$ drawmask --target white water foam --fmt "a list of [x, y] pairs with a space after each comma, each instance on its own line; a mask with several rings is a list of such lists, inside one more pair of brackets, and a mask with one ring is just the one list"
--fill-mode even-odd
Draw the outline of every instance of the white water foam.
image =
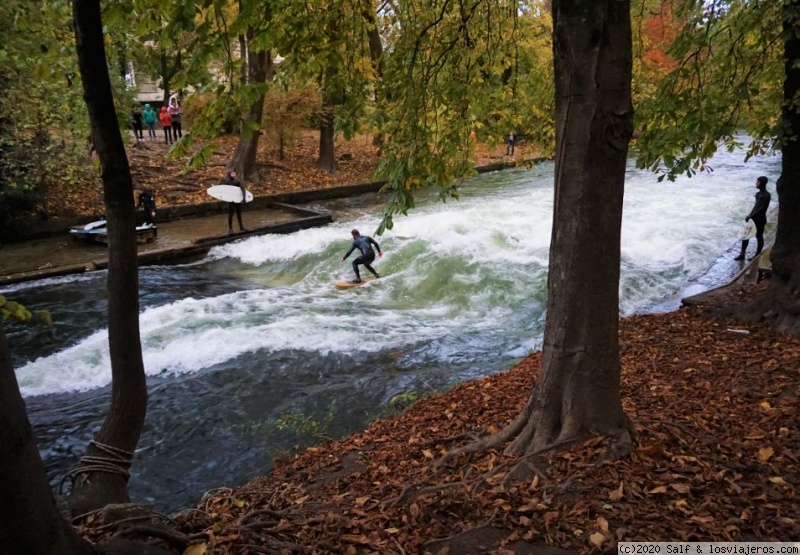
[[[239, 273], [264, 287], [203, 299], [185, 298], [143, 311], [140, 321], [145, 368], [149, 375], [191, 373], [240, 357], [269, 357], [269, 353], [288, 349], [323, 354], [362, 351], [412, 350], [415, 344], [460, 337], [518, 333], [520, 348], [537, 342], [517, 328], [541, 330], [552, 213], [552, 165], [532, 172], [506, 172], [502, 175], [483, 176], [467, 184], [461, 202], [423, 203], [407, 217], [397, 217], [394, 229], [378, 239], [387, 254], [375, 264], [384, 277], [379, 282], [354, 290], [336, 290], [330, 283], [353, 275], [349, 260], [344, 265], [339, 261], [350, 245], [349, 232], [354, 226], [369, 235], [379, 222], [374, 214], [288, 235], [258, 237], [215, 248], [206, 262], [209, 272]], [[703, 273], [735, 240], [736, 230], [752, 203], [754, 177], [776, 166], [775, 158], [746, 167], [726, 154], [727, 170], [659, 185], [652, 174], [630, 170], [627, 178], [622, 237], [621, 313], [628, 314], [647, 308]], [[111, 382], [106, 331], [98, 331], [59, 353], [30, 362], [16, 371], [24, 396], [97, 388]], [[453, 348], [440, 344], [438, 352], [449, 353], [464, 346], [456, 341]], [[519, 314], [530, 307], [540, 311], [535, 314]]]

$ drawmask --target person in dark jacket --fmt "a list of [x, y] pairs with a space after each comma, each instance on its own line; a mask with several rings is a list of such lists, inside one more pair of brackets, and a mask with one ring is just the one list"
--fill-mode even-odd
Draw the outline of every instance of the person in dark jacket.
[[144, 209], [144, 222], [151, 225], [155, 223], [156, 213], [156, 204], [154, 194], [148, 189], [144, 189], [139, 194], [137, 207]]
[[[765, 187], [769, 179], [765, 176], [761, 176], [756, 179], [756, 186], [758, 190], [755, 196], [755, 203], [751, 211], [745, 218], [745, 222], [752, 220], [756, 227], [757, 250], [751, 260], [760, 254], [762, 250], [764, 241], [763, 236], [766, 223], [766, 215], [772, 197]], [[743, 239], [740, 254], [734, 259], [737, 261], [744, 260], [749, 241], [748, 239]]]
[[237, 178], [237, 171], [230, 171], [227, 177], [223, 180], [221, 184], [234, 186], [240, 188], [242, 193], [242, 202], [228, 202], [228, 233], [233, 234], [233, 228], [232, 226], [234, 211], [241, 231], [248, 231], [248, 229], [243, 225], [241, 208], [246, 199], [246, 190], [242, 183]]
[[515, 133], [511, 132], [508, 136], [506, 140], [506, 156], [513, 156], [515, 151], [516, 137]]
[[132, 127], [136, 138], [138, 142], [143, 142], [143, 118], [142, 113], [138, 105], [134, 105], [132, 109], [131, 115]]
[[362, 281], [358, 266], [363, 264], [377, 279], [381, 276], [372, 268], [371, 264], [375, 259], [375, 253], [372, 247], [373, 245], [381, 258], [383, 254], [379, 245], [374, 239], [368, 236], [362, 236], [356, 228], [351, 231], [353, 242], [350, 248], [341, 260], [344, 262], [356, 248], [362, 254], [351, 263], [357, 278], [349, 283], [361, 283]]

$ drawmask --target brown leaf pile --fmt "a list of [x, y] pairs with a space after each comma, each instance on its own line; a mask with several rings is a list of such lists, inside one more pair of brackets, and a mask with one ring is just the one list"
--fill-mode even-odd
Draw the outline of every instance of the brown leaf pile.
[[516, 462], [493, 450], [468, 456], [440, 470], [435, 465], [440, 456], [479, 433], [493, 433], [512, 419], [524, 405], [540, 366], [540, 353], [530, 356], [508, 372], [460, 385], [444, 395], [420, 401], [399, 419], [377, 421], [363, 433], [310, 450], [244, 487], [209, 492], [199, 506], [178, 516], [179, 527], [188, 534], [207, 533], [202, 548], [211, 554], [284, 553], [512, 553], [527, 546], [545, 544], [581, 552], [599, 551], [614, 552], [618, 541], [787, 541], [800, 537], [797, 488], [800, 483], [798, 411], [800, 388], [800, 341], [760, 326], [713, 319], [694, 307], [667, 314], [626, 318], [621, 329], [624, 404], [636, 431], [634, 453], [620, 461], [604, 461], [606, 442], [594, 437], [581, 445], [534, 461], [538, 472], [531, 481], [504, 483], [505, 474]]

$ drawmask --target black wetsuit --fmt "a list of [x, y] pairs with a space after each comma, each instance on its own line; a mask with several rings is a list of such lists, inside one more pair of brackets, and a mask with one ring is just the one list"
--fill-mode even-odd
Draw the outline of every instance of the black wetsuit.
[[147, 224], [153, 224], [155, 219], [156, 209], [155, 197], [151, 191], [147, 190], [139, 193], [138, 206], [144, 209], [144, 222]]
[[356, 249], [360, 250], [361, 255], [355, 259], [352, 263], [353, 268], [356, 275], [356, 283], [361, 281], [358, 265], [364, 265], [376, 278], [381, 276], [372, 268], [371, 264], [375, 259], [375, 253], [371, 246], [374, 245], [378, 252], [381, 253], [380, 247], [376, 241], [368, 236], [360, 235], [354, 239], [350, 248], [344, 256], [343, 260], [347, 258]]
[[247, 231], [242, 222], [241, 207], [245, 202], [246, 196], [246, 190], [241, 182], [233, 178], [229, 177], [223, 180], [221, 184], [239, 187], [242, 192], [242, 201], [238, 203], [232, 202], [228, 202], [228, 221], [229, 233], [233, 232], [232, 224], [234, 212], [235, 212], [238, 222], [241, 231]]
[[[756, 255], [760, 254], [764, 245], [763, 235], [766, 223], [766, 215], [771, 200], [771, 196], [765, 187], [759, 189], [755, 196], [755, 203], [751, 211], [745, 219], [745, 221], [752, 219], [756, 227], [756, 232], [757, 248]], [[749, 240], [746, 239], [742, 241], [742, 254], [746, 251]]]

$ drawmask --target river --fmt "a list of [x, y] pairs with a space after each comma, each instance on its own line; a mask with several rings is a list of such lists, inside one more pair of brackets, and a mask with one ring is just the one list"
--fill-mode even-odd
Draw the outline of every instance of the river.
[[[350, 263], [341, 263], [353, 226], [370, 235], [378, 224], [380, 207], [374, 195], [314, 205], [334, 212], [336, 223], [287, 235], [254, 237], [213, 249], [203, 261], [188, 265], [141, 268], [141, 335], [150, 394], [146, 428], [135, 457], [131, 487], [132, 497], [168, 513], [193, 504], [208, 488], [241, 483], [270, 469], [272, 458], [325, 437], [338, 437], [363, 429], [372, 419], [391, 413], [394, 401], [438, 392], [457, 383], [507, 369], [542, 343], [553, 195], [553, 163], [544, 163], [528, 171], [511, 170], [478, 176], [463, 183], [462, 199], [441, 204], [433, 193], [424, 193], [410, 216], [397, 218], [394, 229], [378, 239], [386, 255], [375, 264], [384, 278], [365, 287], [338, 291], [331, 282], [351, 278]], [[630, 166], [627, 172], [622, 237], [621, 315], [676, 308], [682, 295], [718, 285], [735, 273], [736, 232], [753, 203], [755, 177], [767, 174], [771, 192], [781, 167], [778, 156], [742, 162], [743, 153], [724, 153], [711, 160], [714, 171], [668, 183]], [[105, 272], [12, 286], [2, 291], [31, 308], [51, 311], [53, 327], [9, 325], [7, 329], [17, 374], [51, 483], [57, 485], [101, 425], [108, 401], [110, 376], [107, 345]]]

